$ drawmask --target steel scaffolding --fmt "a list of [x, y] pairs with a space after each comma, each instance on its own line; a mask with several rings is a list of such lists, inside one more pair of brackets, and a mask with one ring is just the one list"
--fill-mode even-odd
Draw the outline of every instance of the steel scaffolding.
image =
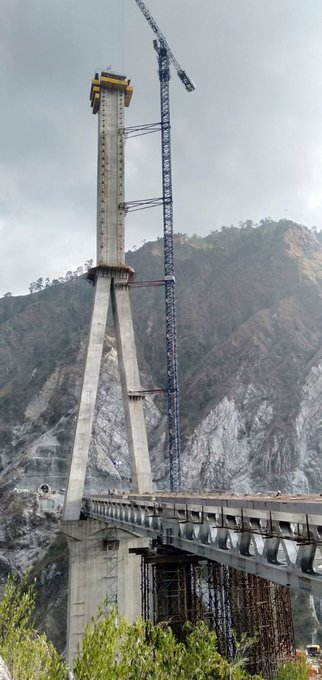
[[106, 571], [106, 600], [107, 612], [117, 608], [118, 573], [118, 557], [119, 541], [116, 528], [110, 527], [104, 543], [107, 552]]
[[279, 664], [284, 658], [292, 658], [295, 653], [295, 645], [289, 589], [252, 575], [238, 571], [227, 566], [185, 553], [179, 553], [162, 547], [153, 553], [148, 551], [142, 555], [142, 614], [145, 619], [150, 619], [155, 624], [167, 621], [170, 624], [177, 638], [183, 641], [185, 636], [184, 624], [189, 621], [194, 624], [199, 620], [205, 621], [209, 628], [216, 632], [218, 651], [231, 662], [235, 659], [237, 642], [242, 640], [244, 636], [255, 640], [246, 653], [248, 659], [247, 668], [252, 674], [261, 674], [270, 680], [274, 678]]

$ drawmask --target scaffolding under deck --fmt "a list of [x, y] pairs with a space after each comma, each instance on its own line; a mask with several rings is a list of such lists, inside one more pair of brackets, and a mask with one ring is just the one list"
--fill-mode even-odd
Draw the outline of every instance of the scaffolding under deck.
[[254, 643], [247, 650], [247, 668], [251, 674], [261, 674], [269, 680], [275, 676], [278, 666], [282, 660], [292, 658], [295, 653], [295, 643], [289, 589], [247, 573], [241, 572], [227, 566], [186, 553], [179, 552], [163, 546], [154, 551], [142, 551], [142, 616], [154, 623], [168, 622], [179, 640], [185, 639], [185, 623], [189, 621], [194, 624], [201, 619], [216, 633], [218, 652], [230, 661], [235, 659], [237, 643], [245, 637], [255, 639]]

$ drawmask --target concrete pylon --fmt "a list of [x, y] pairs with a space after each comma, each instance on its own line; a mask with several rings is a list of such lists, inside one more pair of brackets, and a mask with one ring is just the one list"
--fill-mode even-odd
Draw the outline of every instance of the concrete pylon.
[[95, 407], [108, 308], [111, 297], [116, 338], [120, 377], [127, 433], [133, 492], [152, 492], [152, 480], [143, 410], [144, 397], [140, 383], [128, 287], [133, 272], [125, 263], [124, 218], [124, 107], [129, 105], [132, 93], [128, 78], [103, 71], [100, 77], [97, 73], [91, 87], [91, 102], [94, 113], [99, 112], [98, 159], [97, 243], [97, 265], [91, 272], [95, 288], [95, 294], [75, 434], [63, 514], [64, 521], [79, 520], [84, 487]]
[[143, 409], [144, 397], [140, 383], [129, 295], [129, 284], [133, 271], [125, 263], [124, 216], [124, 107], [130, 104], [132, 90], [126, 77], [106, 72], [94, 76], [90, 96], [93, 113], [99, 112], [97, 200], [97, 265], [90, 272], [95, 291], [87, 350], [63, 513], [62, 531], [66, 536], [70, 553], [69, 575], [67, 638], [68, 661], [71, 666], [86, 625], [96, 615], [98, 607], [109, 596], [111, 604], [132, 621], [140, 611], [140, 565], [137, 557], [129, 555], [129, 548], [147, 544], [147, 540], [135, 537], [94, 520], [80, 520], [80, 515], [95, 408], [108, 308], [111, 300], [115, 330], [120, 379], [125, 417], [133, 492], [152, 492], [152, 479]]

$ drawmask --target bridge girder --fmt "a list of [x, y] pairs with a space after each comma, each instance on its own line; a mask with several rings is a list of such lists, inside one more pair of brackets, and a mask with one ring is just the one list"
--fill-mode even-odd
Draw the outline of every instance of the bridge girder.
[[317, 595], [322, 596], [322, 554], [322, 501], [320, 497], [306, 499], [282, 498], [261, 499], [254, 497], [199, 497], [193, 496], [177, 497], [169, 495], [151, 496], [146, 495], [94, 497], [86, 500], [90, 517], [116, 526], [139, 536], [145, 536], [151, 539], [255, 575], [280, 584], [302, 589]]

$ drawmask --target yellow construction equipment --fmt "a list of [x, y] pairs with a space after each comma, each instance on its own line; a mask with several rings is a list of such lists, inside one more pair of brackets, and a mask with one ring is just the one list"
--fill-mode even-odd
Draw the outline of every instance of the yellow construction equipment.
[[125, 107], [129, 107], [133, 92], [133, 88], [130, 84], [130, 80], [124, 76], [112, 73], [108, 71], [102, 71], [100, 75], [97, 73], [92, 81], [90, 93], [91, 106], [93, 110], [93, 114], [97, 113], [99, 109], [100, 97], [100, 92], [101, 88], [104, 88], [120, 90], [124, 90], [125, 96], [124, 103]]

